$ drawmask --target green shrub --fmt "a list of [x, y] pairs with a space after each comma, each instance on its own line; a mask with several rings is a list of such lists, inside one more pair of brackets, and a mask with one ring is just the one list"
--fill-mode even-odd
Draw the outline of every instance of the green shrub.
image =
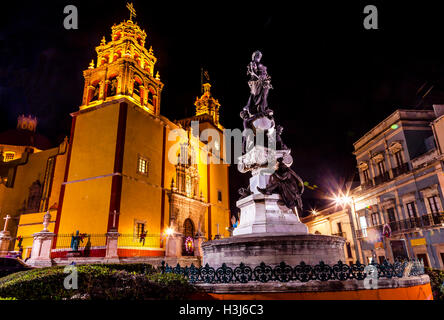
[[115, 263], [117, 264], [97, 264], [94, 266], [100, 266], [108, 268], [114, 270], [118, 270], [143, 274], [151, 274], [156, 272], [156, 268], [150, 264], [142, 263], [125, 263], [119, 264]]
[[442, 270], [435, 269], [425, 268], [426, 273], [428, 274], [430, 278], [430, 282], [434, 298], [434, 300], [437, 300], [444, 301], [444, 271]]
[[154, 272], [154, 268], [141, 264], [135, 266], [121, 264], [123, 265], [77, 265], [78, 283], [78, 289], [64, 289], [64, 283], [65, 275], [63, 266], [37, 269], [12, 274], [0, 279], [0, 297], [10, 297], [28, 300], [38, 300], [87, 299], [106, 299], [112, 300], [129, 299], [133, 300], [140, 299], [162, 299], [187, 299], [196, 289], [182, 276], [170, 274], [164, 275]]

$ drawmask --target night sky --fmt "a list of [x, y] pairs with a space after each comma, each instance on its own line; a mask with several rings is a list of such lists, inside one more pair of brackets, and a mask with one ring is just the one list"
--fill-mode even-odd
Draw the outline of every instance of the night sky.
[[[269, 105], [274, 111], [275, 119], [284, 127], [283, 140], [292, 150], [294, 161], [293, 169], [305, 180], [320, 187], [321, 191], [305, 193], [304, 209], [319, 208], [326, 204], [322, 199], [325, 193], [343, 188], [345, 181], [356, 179], [356, 164], [352, 152], [355, 141], [398, 108], [430, 108], [431, 103], [441, 103], [444, 74], [444, 54], [441, 48], [444, 26], [441, 9], [422, 2], [421, 7], [401, 2], [390, 7], [385, 3], [344, 2], [325, 3], [312, 1], [303, 5], [298, 2], [268, 2], [267, 7], [258, 2], [222, 1], [215, 4], [186, 1], [181, 2], [136, 0], [137, 22], [147, 33], [147, 47], [152, 46], [158, 61], [156, 66], [165, 85], [162, 95], [161, 113], [173, 120], [193, 115], [195, 98], [200, 94], [200, 71], [202, 67], [209, 71], [213, 94], [221, 104], [221, 123], [227, 128], [241, 128], [242, 124], [239, 113], [249, 97], [246, 69], [253, 51], [261, 50], [274, 87], [270, 92]], [[0, 22], [0, 131], [15, 127], [17, 115], [24, 113], [39, 117], [38, 131], [48, 137], [55, 145], [68, 135], [71, 123], [69, 113], [77, 110], [81, 102], [83, 87], [82, 72], [96, 56], [95, 49], [104, 35], [110, 40], [111, 26], [129, 17], [124, 1], [21, 1], [2, 5], [2, 18]], [[365, 4], [375, 4], [379, 11], [379, 30], [364, 30], [362, 23]], [[76, 5], [79, 13], [79, 30], [63, 29], [63, 8], [70, 3]], [[232, 206], [234, 212], [238, 186], [246, 186], [249, 176], [239, 174], [235, 166], [231, 166]], [[420, 98], [433, 86], [426, 98]]]

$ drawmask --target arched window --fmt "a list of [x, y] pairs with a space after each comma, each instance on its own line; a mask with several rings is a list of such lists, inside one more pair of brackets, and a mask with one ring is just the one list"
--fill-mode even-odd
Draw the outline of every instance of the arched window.
[[148, 102], [149, 104], [154, 106], [154, 99], [153, 92], [150, 90], [148, 90]]
[[107, 88], [107, 97], [111, 96], [115, 96], [117, 92], [117, 84], [118, 86], [117, 78], [115, 77], [113, 77], [109, 79], [110, 81]]
[[100, 85], [100, 83], [98, 83], [92, 86], [95, 88], [92, 91], [92, 95], [90, 101], [90, 102], [95, 101], [97, 101], [99, 97]]
[[137, 95], [138, 96], [140, 96], [140, 84], [136, 79], [134, 82], [134, 88], [133, 93]]

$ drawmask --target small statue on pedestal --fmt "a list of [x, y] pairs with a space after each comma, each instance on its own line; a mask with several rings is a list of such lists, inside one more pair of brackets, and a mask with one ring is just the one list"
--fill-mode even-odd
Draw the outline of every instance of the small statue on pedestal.
[[83, 238], [80, 234], [79, 236], [79, 230], [77, 230], [75, 235], [72, 235], [71, 242], [71, 246], [72, 251], [78, 251], [79, 248], [80, 242], [83, 242]]
[[49, 212], [50, 211], [47, 211], [43, 218], [43, 223], [44, 229], [41, 231], [45, 232], [49, 232], [48, 227], [50, 222], [51, 216]]

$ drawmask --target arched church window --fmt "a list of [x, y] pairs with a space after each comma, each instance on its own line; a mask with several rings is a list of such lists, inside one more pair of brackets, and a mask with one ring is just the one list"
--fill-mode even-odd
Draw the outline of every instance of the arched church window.
[[120, 39], [121, 38], [121, 34], [119, 31], [114, 37], [113, 41], [116, 41]]
[[154, 105], [154, 96], [152, 91], [150, 90], [148, 90], [148, 102], [150, 105]]
[[99, 97], [100, 85], [98, 82], [94, 87], [91, 99], [90, 101], [92, 102], [93, 101], [97, 101]]
[[118, 84], [117, 79], [118, 78], [115, 77], [111, 78], [109, 83], [108, 85], [108, 89], [107, 96], [115, 96], [117, 92], [117, 86]]
[[134, 83], [134, 88], [133, 93], [134, 93], [140, 97], [140, 85], [139, 81], [135, 80]]

